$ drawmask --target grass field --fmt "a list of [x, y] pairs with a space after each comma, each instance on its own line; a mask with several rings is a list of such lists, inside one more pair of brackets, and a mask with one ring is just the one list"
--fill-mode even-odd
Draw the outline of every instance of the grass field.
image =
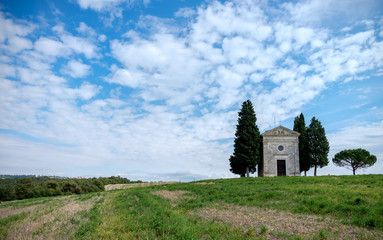
[[225, 179], [163, 185], [155, 185], [72, 196], [33, 199], [0, 203], [0, 239], [7, 239], [383, 239], [383, 175], [361, 175], [357, 176], [286, 177]]

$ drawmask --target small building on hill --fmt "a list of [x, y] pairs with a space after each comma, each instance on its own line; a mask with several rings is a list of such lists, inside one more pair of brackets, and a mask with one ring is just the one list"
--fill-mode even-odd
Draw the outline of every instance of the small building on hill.
[[267, 131], [262, 134], [262, 140], [263, 144], [262, 153], [263, 157], [258, 167], [258, 175], [263, 177], [278, 176], [300, 176], [299, 151], [299, 145], [298, 138], [300, 133], [291, 130], [283, 126], [279, 126], [275, 128]]

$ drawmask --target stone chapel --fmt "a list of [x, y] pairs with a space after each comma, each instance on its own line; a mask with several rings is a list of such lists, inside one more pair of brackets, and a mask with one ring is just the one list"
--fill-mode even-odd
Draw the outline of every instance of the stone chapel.
[[299, 151], [299, 145], [298, 138], [300, 133], [291, 130], [283, 126], [279, 126], [275, 128], [267, 131], [262, 134], [263, 149], [262, 147], [263, 154], [261, 162], [258, 167], [258, 176], [262, 177], [279, 176], [300, 176]]

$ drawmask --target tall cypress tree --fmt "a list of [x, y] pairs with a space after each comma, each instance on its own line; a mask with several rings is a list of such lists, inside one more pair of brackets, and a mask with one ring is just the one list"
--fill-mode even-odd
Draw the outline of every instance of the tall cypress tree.
[[325, 130], [322, 126], [320, 121], [313, 117], [309, 126], [307, 129], [307, 134], [309, 146], [309, 154], [311, 165], [311, 167], [314, 167], [314, 175], [315, 177], [317, 173], [317, 169], [318, 165], [321, 168], [328, 165], [329, 161], [328, 160], [329, 147], [329, 143], [325, 134]]
[[298, 115], [294, 120], [294, 126], [293, 130], [300, 133], [299, 140], [299, 151], [300, 171], [304, 171], [305, 175], [306, 176], [311, 164], [310, 163], [308, 148], [308, 141], [306, 128], [305, 121], [303, 113], [301, 113], [299, 117]]
[[256, 124], [256, 117], [254, 109], [252, 104], [250, 100], [246, 100], [248, 101], [243, 102], [241, 111], [238, 114], [238, 122], [235, 135], [234, 146], [234, 151], [233, 155], [229, 158], [230, 164], [230, 171], [243, 177], [245, 176], [249, 177], [249, 173], [254, 173], [256, 170], [256, 166], [260, 161], [260, 133], [258, 128]]

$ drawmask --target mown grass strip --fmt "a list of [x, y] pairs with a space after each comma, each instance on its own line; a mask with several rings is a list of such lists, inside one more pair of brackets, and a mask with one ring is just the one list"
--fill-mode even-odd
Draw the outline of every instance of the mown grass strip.
[[0, 219], [0, 239], [5, 239], [7, 238], [7, 234], [9, 227], [9, 225], [15, 222], [20, 221], [25, 218], [26, 218], [28, 214], [26, 212], [22, 212], [22, 213], [16, 215], [12, 215], [6, 218]]
[[[169, 201], [162, 198], [151, 193], [152, 189], [148, 188], [146, 189], [138, 189], [124, 190], [112, 193], [108, 195], [104, 205], [100, 206], [96, 219], [94, 219], [92, 224], [98, 225], [93, 232], [88, 238], [93, 239], [245, 239], [245, 233], [239, 229], [233, 228], [228, 225], [211, 221], [204, 221], [200, 218], [191, 216], [180, 210], [172, 207]], [[247, 239], [258, 239], [255, 235], [247, 234]]]
[[[106, 194], [102, 194], [101, 197], [94, 205], [90, 210], [91, 211], [85, 211], [81, 212], [79, 217], [78, 218], [82, 219], [86, 219], [85, 223], [82, 223], [77, 230], [74, 235], [75, 239], [89, 239], [91, 235], [102, 223], [101, 221], [100, 223], [100, 209], [104, 202]], [[95, 194], [89, 194], [93, 197], [94, 197]], [[85, 200], [82, 196], [80, 200]], [[98, 193], [97, 196], [101, 196]], [[87, 198], [86, 196], [85, 199]]]

